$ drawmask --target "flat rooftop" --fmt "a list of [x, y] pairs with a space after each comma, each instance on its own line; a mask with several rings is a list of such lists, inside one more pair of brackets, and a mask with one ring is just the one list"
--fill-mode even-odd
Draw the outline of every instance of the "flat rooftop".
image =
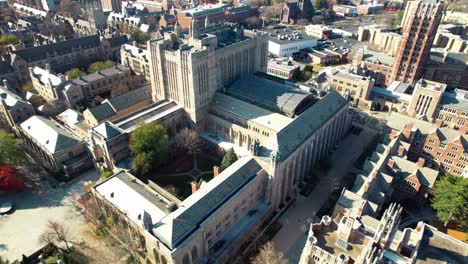
[[264, 32], [268, 34], [269, 36], [269, 41], [279, 44], [293, 43], [297, 42], [310, 41], [316, 41], [317, 39], [307, 35], [304, 32], [296, 30], [292, 30], [289, 28], [279, 28], [281, 29], [261, 30]]

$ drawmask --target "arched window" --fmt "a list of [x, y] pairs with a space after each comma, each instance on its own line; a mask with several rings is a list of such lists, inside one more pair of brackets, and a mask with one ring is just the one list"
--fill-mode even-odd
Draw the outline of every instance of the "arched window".
[[161, 256], [161, 263], [163, 264], [167, 264], [167, 261], [165, 257], [163, 256]]
[[192, 261], [195, 262], [195, 261], [198, 257], [197, 247], [195, 246], [194, 246], [191, 251]]
[[183, 264], [190, 264], [190, 262], [189, 255], [187, 254], [185, 254], [183, 258]]

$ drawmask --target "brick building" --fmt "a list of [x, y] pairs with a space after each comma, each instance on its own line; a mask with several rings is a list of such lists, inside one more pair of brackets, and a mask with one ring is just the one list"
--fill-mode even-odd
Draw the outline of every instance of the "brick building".
[[436, 124], [396, 113], [391, 113], [387, 125], [392, 131], [391, 136], [395, 136], [401, 130], [405, 138], [403, 140], [411, 145], [408, 152], [408, 159], [417, 161], [420, 157], [425, 159], [425, 165], [437, 169], [442, 173], [449, 173], [458, 176], [462, 176], [465, 168], [468, 163], [468, 136], [465, 131], [459, 131], [446, 127], [441, 127], [440, 122]]

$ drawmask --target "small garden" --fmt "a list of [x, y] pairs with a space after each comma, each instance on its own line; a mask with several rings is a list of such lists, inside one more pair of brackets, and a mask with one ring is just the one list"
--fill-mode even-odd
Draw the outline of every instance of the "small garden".
[[207, 147], [206, 143], [195, 130], [187, 128], [183, 128], [175, 135], [173, 144], [168, 144], [169, 138], [163, 126], [153, 122], [139, 127], [131, 134], [130, 147], [134, 158], [132, 164], [132, 173], [138, 176], [154, 182], [182, 201], [192, 194], [192, 182], [200, 183], [210, 181], [214, 176], [214, 166], [219, 166], [221, 171], [236, 161], [237, 157], [233, 150], [228, 151], [223, 158], [216, 152]]

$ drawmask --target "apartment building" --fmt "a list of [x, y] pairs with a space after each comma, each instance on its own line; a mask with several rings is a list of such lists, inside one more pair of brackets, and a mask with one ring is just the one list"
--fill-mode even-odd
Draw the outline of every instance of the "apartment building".
[[408, 158], [411, 160], [417, 160], [420, 158], [425, 158], [425, 165], [438, 170], [442, 173], [449, 173], [458, 176], [462, 176], [468, 161], [468, 149], [467, 142], [468, 137], [465, 133], [446, 127], [441, 127], [439, 122], [436, 124], [396, 113], [391, 113], [386, 125], [393, 131], [391, 135], [396, 135], [397, 131], [401, 131], [405, 137], [403, 140], [411, 145], [408, 152]]
[[330, 87], [340, 93], [343, 97], [348, 98], [352, 103], [350, 104], [363, 109], [369, 109], [372, 103], [369, 101], [372, 89], [374, 85], [374, 80], [370, 77], [365, 77], [342, 71], [334, 71], [329, 77], [329, 83]]

